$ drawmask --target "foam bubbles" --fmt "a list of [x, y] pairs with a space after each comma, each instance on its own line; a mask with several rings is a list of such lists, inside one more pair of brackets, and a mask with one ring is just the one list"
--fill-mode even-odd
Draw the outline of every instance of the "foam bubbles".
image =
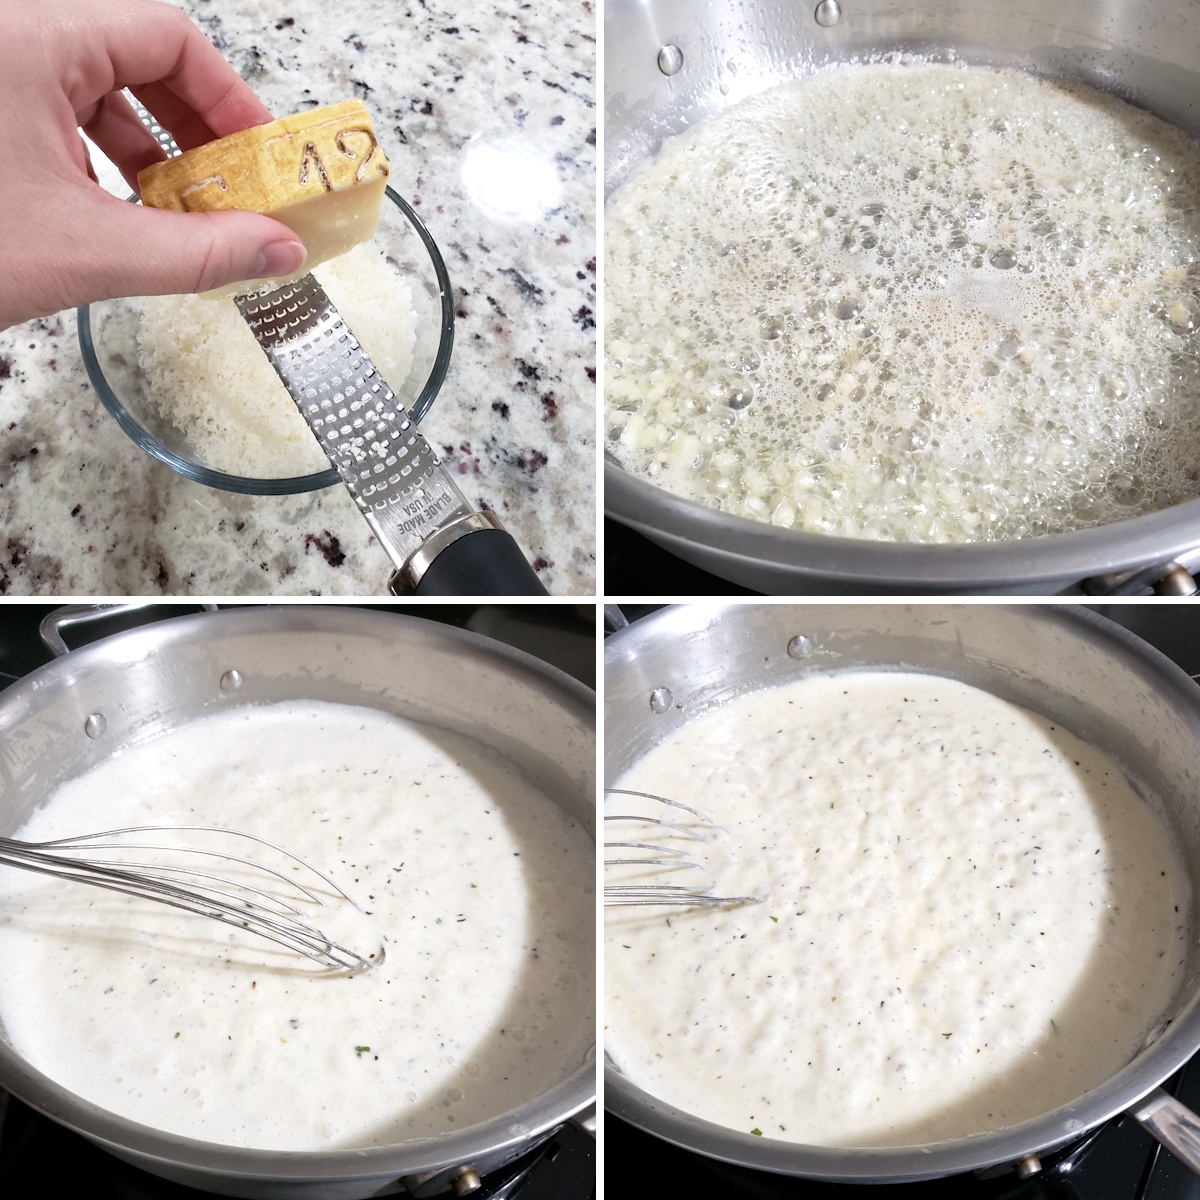
[[815, 532], [901, 541], [967, 541], [1023, 537], [1112, 522], [1200, 495], [1200, 160], [1186, 136], [1111, 96], [1017, 74], [951, 66], [875, 64], [836, 68], [742, 103], [680, 137], [611, 199], [606, 220], [606, 366], [609, 449], [626, 467], [677, 494], [737, 514]]

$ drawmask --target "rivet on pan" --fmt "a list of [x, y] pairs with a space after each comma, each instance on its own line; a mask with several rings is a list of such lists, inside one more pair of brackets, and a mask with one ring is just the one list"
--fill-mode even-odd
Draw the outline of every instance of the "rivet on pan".
[[788, 655], [799, 660], [807, 657], [813, 652], [813, 643], [809, 638], [799, 633], [789, 641], [787, 648]]
[[454, 1177], [454, 1192], [457, 1197], [466, 1196], [480, 1189], [482, 1185], [480, 1178], [474, 1169], [469, 1167], [465, 1167]]
[[1171, 563], [1168, 568], [1166, 573], [1154, 589], [1156, 594], [1161, 595], [1192, 596], [1197, 594], [1197, 580], [1183, 567], [1177, 563]]
[[223, 674], [220, 680], [220, 687], [223, 692], [230, 693], [237, 691], [243, 686], [244, 679], [240, 672], [235, 669], [231, 669]]
[[86, 718], [84, 725], [85, 734], [92, 739], [96, 739], [103, 735], [107, 727], [107, 719], [100, 713], [93, 713]]
[[669, 710], [673, 701], [673, 696], [671, 690], [662, 686], [653, 690], [650, 696], [650, 707], [652, 712], [660, 714]]
[[816, 22], [823, 27], [831, 27], [837, 24], [841, 15], [840, 5], [837, 0], [822, 0], [817, 6], [814, 14]]
[[1143, 1048], [1148, 1048], [1158, 1040], [1171, 1024], [1170, 1020], [1160, 1023], [1153, 1028], [1146, 1036], [1143, 1043]]
[[401, 1182], [407, 1192], [415, 1197], [423, 1194], [422, 1189], [425, 1184], [438, 1178], [438, 1172], [427, 1172], [419, 1174], [409, 1175], [401, 1178]]
[[1040, 1173], [1042, 1169], [1042, 1165], [1039, 1158], [1034, 1155], [1029, 1155], [1018, 1161], [1015, 1165], [1016, 1172], [1019, 1179], [1024, 1180]]
[[677, 45], [666, 45], [660, 49], [657, 59], [658, 67], [664, 75], [673, 76], [679, 72], [683, 64], [683, 52]]

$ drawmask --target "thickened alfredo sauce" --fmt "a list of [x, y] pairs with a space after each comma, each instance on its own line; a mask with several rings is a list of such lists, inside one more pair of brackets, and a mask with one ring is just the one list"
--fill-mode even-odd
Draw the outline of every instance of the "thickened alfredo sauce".
[[668, 143], [654, 163], [616, 190], [606, 210], [605, 357], [608, 450], [628, 469], [678, 495], [727, 512], [811, 532], [899, 541], [959, 542], [1054, 533], [1116, 521], [1200, 495], [1200, 154], [1185, 135], [1110, 95], [1013, 73], [939, 65], [876, 64], [837, 68], [745, 101]]
[[729, 831], [709, 849], [716, 895], [760, 895], [762, 902], [729, 909], [607, 909], [605, 1048], [630, 1080], [679, 1108], [733, 1129], [798, 1143], [851, 1146], [916, 1144], [998, 1128], [1042, 1114], [1104, 1081], [1131, 1057], [1173, 996], [1186, 944], [1187, 883], [1158, 822], [1110, 760], [1044, 718], [953, 680], [907, 674], [851, 673], [817, 677], [735, 700], [693, 721], [636, 765], [619, 783], [700, 806]]
[[214, 1142], [268, 1149], [319, 1150], [389, 1144], [463, 1128], [535, 1098], [585, 1060], [594, 1042], [594, 855], [581, 830], [507, 763], [475, 741], [368, 709], [310, 701], [224, 711], [121, 753], [60, 790], [19, 834], [34, 840], [140, 823], [210, 823], [267, 836], [331, 875], [369, 912], [373, 937], [387, 939], [384, 965], [353, 976], [332, 974], [216, 922], [89, 888], [10, 871], [0, 875], [0, 1025], [13, 1047], [44, 1074], [97, 1105], [156, 1128]]

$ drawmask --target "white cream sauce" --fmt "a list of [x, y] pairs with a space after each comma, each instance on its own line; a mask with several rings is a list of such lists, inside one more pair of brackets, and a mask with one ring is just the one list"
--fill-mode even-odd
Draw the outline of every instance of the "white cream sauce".
[[[114, 756], [58, 791], [19, 833], [33, 840], [142, 823], [211, 823], [268, 837], [330, 875], [369, 913], [373, 938], [386, 940], [384, 965], [353, 975], [328, 973], [257, 938], [153, 904], [11, 870], [0, 874], [0, 1024], [12, 1046], [38, 1069], [86, 1100], [156, 1128], [214, 1142], [268, 1149], [318, 1150], [386, 1144], [453, 1131], [507, 1112], [539, 1095], [588, 1057], [594, 1042], [594, 852], [583, 832], [509, 763], [473, 740], [367, 709], [311, 701], [223, 711]], [[349, 937], [363, 934], [360, 921], [331, 919]]]
[[793, 1142], [850, 1146], [917, 1144], [989, 1130], [1040, 1115], [1098, 1085], [1128, 1061], [1162, 1014], [1180, 978], [1186, 942], [1188, 883], [1158, 820], [1111, 761], [1047, 719], [956, 681], [928, 676], [866, 672], [820, 676], [736, 699], [692, 721], [633, 767], [617, 785], [658, 793], [700, 808], [728, 831], [702, 847], [706, 874], [718, 895], [759, 895], [761, 903], [718, 909], [607, 909], [605, 1035], [607, 1051], [630, 1080], [674, 1106], [733, 1129]]

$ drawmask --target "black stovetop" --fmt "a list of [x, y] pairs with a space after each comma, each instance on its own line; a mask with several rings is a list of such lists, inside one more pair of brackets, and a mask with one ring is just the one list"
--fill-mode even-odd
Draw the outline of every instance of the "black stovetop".
[[[875, 1200], [1147, 1200], [1200, 1200], [1200, 1180], [1164, 1150], [1130, 1118], [1117, 1118], [1071, 1146], [1044, 1157], [1042, 1175], [1020, 1182], [1011, 1170], [991, 1178], [963, 1175], [910, 1184], [870, 1185], [831, 1184], [764, 1173], [721, 1163], [669, 1145], [606, 1113], [604, 1140], [606, 1191], [611, 1197], [675, 1195], [711, 1197], [715, 1200], [849, 1200], [851, 1196]], [[1148, 602], [1086, 606], [1123, 625], [1165, 654], [1190, 675], [1200, 675], [1200, 611], [1192, 603]], [[1200, 1058], [1199, 1054], [1165, 1086], [1191, 1108], [1200, 1108]], [[621, 605], [627, 618], [633, 620], [659, 606]]]
[[751, 590], [720, 578], [682, 560], [630, 528], [607, 517], [604, 522], [605, 567], [604, 588], [606, 596], [697, 596], [756, 595]]
[[[615, 597], [651, 596], [698, 597], [760, 594], [750, 589], [717, 576], [689, 563], [632, 529], [611, 518], [606, 518], [604, 524], [604, 593]], [[819, 587], [814, 582], [813, 595], [838, 592], [832, 583]], [[1060, 594], [1064, 596], [1083, 595], [1079, 588], [1070, 588]]]
[[[40, 1200], [61, 1188], [64, 1195], [92, 1200], [206, 1200], [208, 1194], [161, 1179], [120, 1161], [0, 1089], [0, 1200]], [[593, 688], [595, 683], [595, 615], [592, 606], [552, 605], [374, 605], [364, 606], [416, 615], [462, 627], [517, 647], [556, 666]], [[494, 1195], [496, 1200], [594, 1200], [596, 1189], [596, 1146], [593, 1137], [568, 1124], [526, 1162], [484, 1178], [484, 1190], [476, 1196]], [[52, 659], [38, 637], [38, 623], [56, 606], [9, 603], [0, 606], [0, 689]], [[196, 605], [153, 605], [133, 615], [117, 618], [95, 631], [71, 630], [65, 639], [71, 647], [143, 622], [148, 616], [158, 618], [197, 611]], [[530, 1168], [509, 1183], [522, 1167]]]

